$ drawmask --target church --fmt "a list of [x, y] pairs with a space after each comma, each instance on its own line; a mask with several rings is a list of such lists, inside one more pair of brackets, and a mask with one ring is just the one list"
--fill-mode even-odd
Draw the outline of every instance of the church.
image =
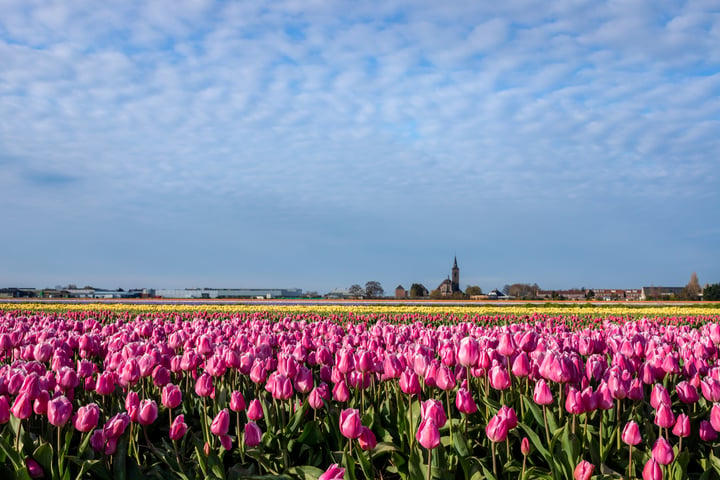
[[455, 293], [461, 293], [460, 287], [459, 274], [459, 268], [457, 263], [457, 259], [455, 256], [453, 266], [451, 272], [451, 276], [446, 279], [438, 286], [438, 290], [441, 296], [447, 297], [451, 296]]

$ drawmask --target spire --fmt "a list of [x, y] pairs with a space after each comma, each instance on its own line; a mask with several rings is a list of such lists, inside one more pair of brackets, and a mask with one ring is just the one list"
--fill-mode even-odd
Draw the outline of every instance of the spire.
[[453, 268], [458, 268], [456, 256], [454, 258], [454, 263]]

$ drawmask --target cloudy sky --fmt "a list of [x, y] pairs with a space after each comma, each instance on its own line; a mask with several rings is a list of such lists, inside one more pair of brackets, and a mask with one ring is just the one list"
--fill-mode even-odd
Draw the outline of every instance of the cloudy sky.
[[323, 292], [376, 279], [389, 291], [418, 281], [433, 289], [448, 275], [456, 254], [463, 287], [474, 283], [486, 290], [517, 282], [537, 283], [544, 288], [637, 288], [647, 285], [685, 285], [694, 271], [702, 284], [720, 282], [720, 2], [716, 0], [556, 0], [461, 1], [413, 0], [351, 1], [315, 0], [229, 1], [0, 0], [0, 204], [2, 208], [0, 286], [92, 285], [106, 287], [292, 287]]

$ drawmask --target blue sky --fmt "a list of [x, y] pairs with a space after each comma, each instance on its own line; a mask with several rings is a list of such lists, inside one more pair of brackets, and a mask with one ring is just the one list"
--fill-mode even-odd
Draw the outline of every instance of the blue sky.
[[70, 283], [108, 287], [292, 287], [323, 292], [377, 279], [388, 290], [418, 281], [433, 289], [448, 275], [455, 254], [461, 269], [461, 287], [474, 283], [486, 290], [517, 282], [538, 283], [542, 288], [637, 288], [647, 285], [685, 285], [694, 271], [702, 284], [720, 282], [720, 5], [716, 0], [532, 1], [487, 2], [404, 0], [367, 1], [295, 0], [259, 1], [9, 1], [0, 2], [0, 201], [2, 211], [0, 286], [50, 286]]

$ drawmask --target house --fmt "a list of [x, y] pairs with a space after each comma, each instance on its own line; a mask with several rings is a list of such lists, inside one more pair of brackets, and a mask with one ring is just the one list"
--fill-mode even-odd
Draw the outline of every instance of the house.
[[649, 287], [643, 287], [640, 297], [641, 300], [667, 300], [672, 299], [680, 295], [685, 287], [659, 287], [651, 286]]
[[506, 300], [512, 298], [501, 291], [497, 289], [495, 289], [493, 290], [487, 294], [487, 298], [490, 300]]
[[451, 276], [441, 282], [437, 289], [441, 297], [449, 297], [456, 293], [463, 293], [460, 289], [459, 274], [459, 268], [457, 264], [457, 260], [455, 256], [453, 266], [451, 270]]
[[395, 290], [395, 298], [398, 299], [403, 299], [408, 298], [408, 291], [406, 291], [402, 285], [398, 285]]

